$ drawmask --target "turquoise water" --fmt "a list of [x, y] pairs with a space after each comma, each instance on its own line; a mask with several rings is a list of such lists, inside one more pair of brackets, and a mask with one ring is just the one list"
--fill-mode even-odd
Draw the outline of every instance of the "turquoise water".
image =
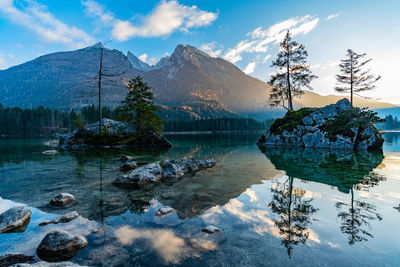
[[[261, 152], [255, 144], [258, 134], [169, 136], [175, 146], [170, 150], [72, 152], [49, 155], [40, 154], [47, 148], [42, 145], [45, 140], [0, 140], [0, 213], [20, 202], [30, 206], [32, 211], [31, 221], [25, 233], [0, 234], [0, 255], [8, 253], [22, 253], [35, 256], [36, 248], [46, 233], [54, 229], [62, 229], [88, 237], [89, 244], [70, 261], [91, 266], [145, 266], [164, 265], [211, 266], [397, 266], [400, 259], [399, 226], [400, 212], [394, 208], [400, 205], [400, 133], [387, 133], [383, 153], [272, 148]], [[111, 180], [122, 173], [118, 169], [121, 163], [116, 160], [121, 154], [129, 154], [142, 164], [166, 158], [194, 157], [200, 159], [214, 158], [218, 166], [183, 178], [174, 183], [163, 183], [138, 190], [115, 187]], [[62, 192], [72, 193], [78, 199], [74, 206], [66, 208], [53, 208], [48, 205], [49, 199]], [[38, 226], [43, 220], [51, 219], [72, 210], [78, 211], [83, 217], [65, 224]], [[171, 206], [177, 211], [164, 217], [154, 217], [155, 212], [162, 206]], [[200, 229], [209, 224], [219, 227], [223, 231], [212, 236], [202, 233]]]

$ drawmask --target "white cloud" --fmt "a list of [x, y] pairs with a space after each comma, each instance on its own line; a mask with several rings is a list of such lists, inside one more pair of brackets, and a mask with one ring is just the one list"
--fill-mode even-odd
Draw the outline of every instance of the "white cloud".
[[143, 53], [145, 54], [140, 55], [138, 58], [142, 61], [150, 65], [153, 65], [157, 63], [158, 61], [157, 59], [153, 57], [149, 58], [147, 53]]
[[228, 49], [224, 56], [225, 59], [235, 64], [238, 61], [242, 60], [242, 55], [244, 52], [251, 53], [260, 53], [268, 51], [268, 46], [273, 43], [277, 44], [282, 41], [287, 31], [290, 30], [293, 36], [302, 34], [306, 34], [316, 27], [320, 19], [310, 15], [307, 15], [302, 17], [296, 17], [283, 21], [271, 26], [264, 30], [263, 30], [261, 26], [246, 34], [252, 39], [248, 39], [240, 41], [234, 48]]
[[338, 14], [331, 14], [324, 19], [326, 20], [330, 20], [338, 17], [340, 15]]
[[5, 60], [3, 55], [1, 53], [0, 56], [0, 69], [2, 69], [6, 68], [7, 64], [6, 66], [7, 63], [6, 60]]
[[266, 55], [263, 60], [263, 64], [265, 64], [266, 63], [268, 59], [272, 57], [271, 55]]
[[223, 49], [216, 49], [217, 45], [217, 42], [212, 42], [203, 44], [200, 46], [200, 50], [204, 51], [212, 57], [217, 57], [221, 54], [222, 50]]
[[140, 25], [134, 25], [131, 21], [118, 19], [111, 12], [106, 12], [104, 7], [95, 1], [87, 0], [83, 2], [87, 14], [99, 17], [104, 22], [109, 24], [112, 28], [112, 36], [119, 41], [125, 41], [134, 37], [156, 37], [167, 36], [178, 30], [185, 32], [188, 32], [190, 28], [195, 28], [209, 25], [217, 18], [218, 14], [216, 13], [201, 10], [196, 6], [186, 6], [181, 4], [175, 0], [170, 1], [166, 0], [162, 0], [154, 9], [151, 13], [143, 17]]
[[251, 62], [247, 65], [243, 71], [244, 73], [249, 74], [250, 74], [254, 72], [256, 66], [256, 62], [252, 61], [254, 62]]
[[69, 26], [57, 19], [54, 15], [47, 11], [47, 7], [32, 0], [23, 1], [25, 5], [18, 5], [18, 9], [12, 0], [0, 0], [0, 13], [6, 18], [14, 23], [24, 27], [34, 32], [46, 41], [64, 43], [76, 48], [85, 46], [94, 43], [94, 39], [82, 30], [73, 26]]

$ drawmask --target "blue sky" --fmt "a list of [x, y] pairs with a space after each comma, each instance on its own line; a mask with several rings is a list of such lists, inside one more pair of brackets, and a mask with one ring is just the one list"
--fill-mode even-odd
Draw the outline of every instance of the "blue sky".
[[322, 94], [333, 94], [338, 61], [345, 55], [346, 48], [351, 48], [358, 52], [365, 52], [374, 59], [369, 65], [373, 72], [383, 76], [375, 91], [366, 95], [386, 101], [400, 104], [400, 92], [398, 84], [396, 64], [400, 61], [400, 54], [398, 46], [400, 39], [400, 1], [393, 0], [381, 1], [293, 1], [284, 0], [274, 1], [263, 0], [243, 1], [191, 1], [145, 0], [115, 1], [70, 0], [66, 1], [44, 0], [0, 0], [0, 70], [35, 58], [41, 55], [53, 52], [78, 49], [102, 41], [108, 41], [107, 46], [125, 52], [130, 51], [144, 60], [152, 64], [165, 55], [172, 53], [177, 44], [189, 44], [201, 48], [212, 55], [227, 59], [249, 74], [262, 80], [267, 80], [274, 70], [270, 66], [271, 62], [278, 50], [278, 43], [287, 29], [291, 29], [296, 40], [304, 44], [309, 52], [309, 61], [313, 71], [320, 76], [313, 84], [315, 92]]

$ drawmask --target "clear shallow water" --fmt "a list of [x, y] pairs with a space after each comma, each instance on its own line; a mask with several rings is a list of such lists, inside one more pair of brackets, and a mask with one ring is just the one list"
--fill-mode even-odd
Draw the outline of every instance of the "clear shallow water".
[[[45, 234], [54, 229], [64, 229], [87, 237], [90, 243], [71, 260], [76, 263], [99, 266], [166, 265], [230, 266], [235, 265], [264, 266], [338, 266], [394, 266], [398, 265], [400, 246], [398, 222], [400, 218], [400, 212], [394, 208], [400, 201], [400, 133], [385, 133], [386, 140], [383, 154], [342, 151], [287, 149], [271, 149], [261, 152], [254, 144], [259, 135], [217, 135], [171, 136], [174, 146], [170, 151], [142, 151], [132, 152], [110, 151], [62, 153], [55, 155], [42, 155], [44, 140], [0, 140], [0, 212], [20, 203], [31, 206], [32, 218], [26, 232], [0, 235], [0, 255], [8, 253], [23, 253], [35, 256], [35, 250]], [[122, 173], [117, 169], [122, 164], [114, 159], [123, 154], [133, 155], [139, 163], [145, 163], [167, 158], [193, 157], [198, 158], [215, 158], [217, 166], [173, 183], [164, 183], [139, 190], [129, 190], [112, 186], [111, 180]], [[75, 194], [78, 203], [66, 209], [56, 209], [48, 206], [49, 200], [61, 191]], [[83, 217], [69, 223], [39, 227], [41, 221], [54, 218], [71, 210], [77, 210]], [[159, 218], [153, 215], [161, 206], [172, 206], [178, 212]], [[200, 230], [209, 223], [222, 229], [222, 233], [207, 236]]]

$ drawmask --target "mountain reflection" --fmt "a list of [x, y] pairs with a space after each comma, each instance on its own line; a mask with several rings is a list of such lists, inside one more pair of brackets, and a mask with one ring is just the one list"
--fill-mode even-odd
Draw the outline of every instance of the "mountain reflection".
[[384, 157], [382, 153], [359, 152], [340, 150], [326, 150], [291, 148], [275, 148], [271, 147], [263, 151], [276, 169], [285, 171], [289, 179], [284, 183], [275, 182], [271, 189], [273, 196], [270, 206], [273, 212], [278, 216], [274, 221], [275, 226], [279, 228], [283, 244], [287, 250], [289, 258], [294, 245], [306, 243], [309, 236], [308, 228], [311, 222], [310, 216], [318, 210], [312, 206], [312, 199], [302, 200], [305, 190], [293, 187], [294, 178], [321, 183], [336, 187], [340, 191], [351, 196], [349, 203], [337, 202], [338, 218], [341, 224], [340, 229], [347, 237], [350, 245], [367, 240], [372, 237], [370, 225], [373, 220], [382, 220], [374, 205], [362, 198], [356, 198], [356, 191], [365, 191], [386, 179], [372, 171], [380, 165]]

